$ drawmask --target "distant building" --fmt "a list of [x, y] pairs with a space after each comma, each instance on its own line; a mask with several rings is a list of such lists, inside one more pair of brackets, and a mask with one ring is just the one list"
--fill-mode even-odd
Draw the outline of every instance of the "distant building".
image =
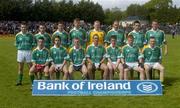
[[139, 22], [143, 25], [149, 24], [149, 21], [142, 18], [138, 16], [130, 16], [125, 19], [120, 21], [121, 25], [124, 27], [126, 27], [128, 25], [132, 25], [134, 21], [139, 20], [137, 21], [141, 21]]

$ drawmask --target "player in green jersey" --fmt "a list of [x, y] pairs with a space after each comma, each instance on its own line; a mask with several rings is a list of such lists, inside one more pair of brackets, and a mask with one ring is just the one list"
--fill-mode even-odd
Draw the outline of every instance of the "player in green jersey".
[[142, 49], [144, 46], [144, 44], [146, 44], [145, 36], [144, 33], [140, 31], [140, 29], [141, 25], [139, 21], [134, 21], [133, 24], [133, 28], [135, 29], [128, 34], [131, 35], [134, 37], [134, 43], [133, 44], [137, 46], [142, 50]]
[[166, 42], [165, 33], [161, 30], [159, 29], [159, 25], [157, 20], [153, 20], [152, 23], [152, 29], [146, 32], [146, 40], [148, 44], [150, 40], [150, 37], [155, 37], [156, 41], [156, 46], [159, 46], [161, 49], [162, 50], [163, 45], [164, 47], [164, 54], [167, 55], [168, 51], [167, 40]]
[[103, 78], [105, 81], [108, 77], [108, 70], [107, 66], [104, 62], [106, 58], [106, 52], [104, 46], [103, 46], [98, 43], [99, 39], [99, 37], [96, 33], [93, 37], [93, 43], [87, 47], [86, 58], [87, 56], [88, 64], [88, 74], [90, 79], [95, 79], [95, 71], [100, 69], [101, 70], [103, 71]]
[[137, 46], [133, 45], [133, 39], [134, 39], [132, 35], [128, 35], [127, 38], [127, 45], [124, 46], [122, 50], [122, 54], [123, 60], [122, 58], [122, 63], [124, 66], [124, 79], [127, 80], [128, 78], [128, 72], [131, 70], [136, 71], [140, 73], [140, 79], [143, 80], [144, 80], [145, 77], [144, 72], [142, 61], [143, 56], [140, 52], [140, 50]]
[[68, 48], [69, 44], [68, 46], [68, 40], [69, 36], [68, 38], [69, 34], [64, 30], [64, 23], [65, 22], [61, 21], [59, 22], [58, 23], [58, 27], [57, 25], [58, 29], [53, 33], [52, 37], [52, 41], [56, 36], [59, 36], [61, 40], [61, 45], [67, 48]]
[[[49, 79], [49, 51], [46, 47], [45, 49], [44, 43], [45, 41], [44, 37], [39, 37], [38, 40], [38, 44], [37, 48], [33, 50], [32, 55], [32, 61], [33, 65], [30, 69], [29, 74], [31, 81], [31, 82], [33, 86], [34, 75], [35, 73], [44, 72], [44, 76], [46, 80]], [[36, 79], [40, 79], [42, 78], [38, 78]]]
[[116, 37], [116, 46], [121, 47], [125, 44], [124, 38], [124, 34], [125, 34], [123, 30], [121, 29], [119, 29], [119, 21], [115, 20], [112, 26], [113, 26], [111, 30], [109, 31], [108, 32], [106, 36], [105, 37], [105, 46], [108, 46], [110, 43], [110, 39], [112, 35], [115, 35]]
[[116, 46], [116, 35], [111, 36], [111, 40], [110, 38], [111, 43], [106, 49], [108, 61], [107, 65], [109, 70], [109, 76], [110, 80], [112, 80], [114, 75], [114, 70], [115, 72], [117, 68], [119, 72], [119, 79], [122, 80], [123, 80], [124, 75], [123, 72], [123, 66], [120, 62], [121, 58], [121, 55], [120, 48]]
[[55, 74], [56, 78], [56, 79], [60, 79], [60, 72], [62, 72], [64, 74], [63, 79], [64, 80], [66, 80], [68, 77], [68, 70], [67, 59], [68, 61], [67, 49], [61, 45], [61, 38], [59, 36], [55, 36], [53, 40], [54, 44], [54, 45], [50, 50], [50, 56], [51, 60], [50, 60], [52, 65], [51, 66], [49, 70], [50, 76], [51, 79], [55, 79], [54, 77], [54, 73], [57, 73]]
[[84, 48], [86, 47], [86, 40], [87, 42], [86, 31], [82, 28], [80, 26], [80, 20], [80, 19], [78, 18], [74, 19], [73, 25], [74, 23], [74, 28], [70, 30], [69, 37], [69, 43], [71, 48], [73, 45], [73, 39], [76, 37], [78, 37], [80, 41], [80, 45]]
[[73, 41], [74, 41], [74, 45], [69, 51], [70, 64], [69, 69], [69, 75], [70, 79], [73, 79], [73, 75], [74, 71], [80, 71], [82, 74], [82, 79], [87, 79], [87, 69], [85, 63], [86, 58], [85, 57], [85, 51], [80, 45], [80, 41], [78, 37], [75, 37]]
[[46, 30], [45, 24], [41, 23], [40, 25], [39, 23], [39, 33], [35, 34], [35, 38], [36, 42], [37, 45], [37, 41], [39, 37], [44, 37], [45, 41], [45, 43], [44, 44], [47, 49], [50, 49], [51, 44], [52, 46], [51, 38], [49, 34], [45, 32]]
[[17, 85], [22, 85], [23, 73], [24, 65], [25, 61], [28, 65], [28, 67], [29, 69], [32, 65], [31, 61], [32, 49], [34, 46], [34, 38], [32, 34], [30, 33], [28, 33], [27, 28], [27, 26], [25, 22], [22, 22], [20, 26], [21, 32], [17, 33], [15, 39], [15, 45], [17, 49], [17, 54], [18, 70], [18, 79], [16, 85], [19, 86]]
[[162, 83], [164, 80], [164, 67], [163, 67], [161, 63], [160, 65], [161, 57], [161, 49], [157, 46], [155, 44], [156, 42], [155, 37], [150, 37], [149, 44], [150, 45], [145, 46], [143, 49], [144, 59], [144, 63], [145, 61], [144, 65], [146, 76], [146, 77], [149, 81], [150, 77], [149, 73], [150, 69], [156, 69], [160, 71], [160, 79]]

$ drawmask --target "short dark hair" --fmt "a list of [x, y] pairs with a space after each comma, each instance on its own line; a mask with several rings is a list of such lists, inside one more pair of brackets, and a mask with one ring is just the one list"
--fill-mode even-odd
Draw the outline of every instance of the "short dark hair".
[[42, 22], [40, 23], [39, 24], [39, 28], [41, 26], [45, 26], [45, 24], [46, 23]]
[[99, 20], [95, 20], [94, 23], [100, 23], [100, 21]]
[[38, 36], [38, 40], [43, 40], [44, 41], [45, 40], [44, 37], [40, 36], [39, 38]]
[[61, 41], [61, 38], [57, 35], [56, 34], [54, 38], [53, 37], [53, 41], [54, 43], [56, 37], [57, 38]]
[[61, 20], [57, 23], [59, 24], [63, 24], [64, 26], [64, 22], [65, 21]]
[[27, 27], [27, 24], [24, 20], [23, 22], [22, 20], [21, 25], [26, 25]]
[[133, 35], [129, 34], [128, 36], [127, 34], [127, 40], [129, 38], [134, 39]]
[[153, 19], [152, 22], [152, 23], [155, 22], [159, 23], [157, 19]]
[[79, 40], [79, 37], [75, 36], [74, 39], [75, 40]]
[[80, 18], [75, 18], [74, 21], [80, 21]]
[[115, 39], [116, 41], [116, 38], [117, 40], [116, 35], [111, 35], [110, 39]]
[[155, 37], [153, 36], [151, 36], [150, 39], [155, 39]]
[[93, 40], [96, 35], [99, 39], [99, 37], [98, 34], [94, 34], [93, 36]]
[[140, 21], [137, 20], [133, 22], [133, 25], [137, 24], [136, 23], [140, 24]]
[[114, 20], [113, 23], [118, 22], [119, 24], [119, 21], [118, 20]]

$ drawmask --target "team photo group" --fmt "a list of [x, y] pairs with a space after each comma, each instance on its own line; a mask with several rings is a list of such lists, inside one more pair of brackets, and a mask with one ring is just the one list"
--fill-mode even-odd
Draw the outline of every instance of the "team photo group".
[[[73, 28], [68, 32], [65, 31], [64, 21], [59, 21], [57, 24], [57, 30], [51, 35], [46, 32], [46, 27], [44, 23], [40, 23], [38, 27], [38, 34], [33, 34], [28, 31], [28, 26], [24, 21], [20, 25], [20, 32], [16, 34], [15, 41], [15, 45], [17, 49], [18, 75], [16, 86], [22, 85], [24, 70], [24, 65], [28, 63], [29, 72], [29, 76], [31, 81], [32, 87], [34, 79], [39, 80], [74, 80], [76, 72], [81, 72], [81, 78], [78, 79], [87, 80], [93, 80], [97, 79], [107, 80], [111, 80], [115, 79], [115, 75], [117, 75], [119, 80], [131, 80], [135, 79], [144, 80], [149, 80], [153, 79], [151, 75], [155, 72], [159, 72], [159, 79], [163, 87], [164, 75], [164, 67], [162, 63], [162, 54], [167, 55], [167, 42], [165, 38], [165, 33], [159, 29], [159, 25], [157, 20], [153, 20], [151, 23], [151, 29], [146, 31], [144, 34], [141, 30], [141, 25], [140, 21], [133, 21], [133, 30], [127, 34], [121, 27], [119, 21], [114, 21], [111, 29], [106, 34], [101, 28], [101, 22], [97, 20], [94, 22], [92, 30], [87, 31], [81, 27], [80, 20], [79, 18], [75, 18], [73, 22]], [[96, 74], [96, 73], [101, 73], [98, 79]], [[135, 78], [135, 73], [137, 73], [137, 78]]]

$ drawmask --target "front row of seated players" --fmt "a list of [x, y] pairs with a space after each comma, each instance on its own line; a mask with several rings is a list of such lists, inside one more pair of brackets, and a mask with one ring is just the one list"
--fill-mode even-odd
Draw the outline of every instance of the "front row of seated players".
[[[102, 45], [98, 44], [98, 39], [99, 39], [97, 35], [94, 35], [93, 38], [93, 44], [92, 44], [88, 46], [86, 51], [81, 47], [79, 42], [79, 38], [74, 38], [74, 46], [69, 50], [69, 54], [67, 54], [67, 51], [65, 47], [61, 46], [60, 38], [55, 36], [54, 41], [54, 45], [50, 50], [50, 51], [44, 47], [44, 38], [39, 36], [38, 40], [38, 44], [37, 49], [33, 50], [32, 57], [33, 66], [31, 68], [29, 74], [32, 82], [33, 84], [34, 76], [42, 76], [36, 72], [40, 72], [40, 73], [44, 72], [45, 79], [55, 79], [54, 77], [54, 73], [56, 73], [56, 79], [59, 79], [60, 72], [63, 72], [63, 78], [64, 80], [69, 79], [73, 79], [73, 72], [76, 71], [80, 71], [82, 74], [82, 79], [95, 79], [95, 71], [97, 70], [101, 70], [103, 77], [101, 77], [105, 80], [109, 79], [113, 79], [114, 75], [114, 73], [118, 68], [119, 74], [119, 79], [123, 80], [128, 80], [128, 74], [131, 70], [136, 71], [140, 73], [140, 80], [144, 80], [145, 78], [149, 80], [149, 71], [151, 68], [155, 69], [160, 70], [160, 79], [163, 83], [164, 73], [164, 67], [160, 64], [161, 56], [161, 50], [159, 47], [155, 46], [155, 38], [153, 37], [150, 38], [150, 44], [144, 47], [142, 51], [142, 53], [137, 46], [133, 45], [133, 36], [131, 35], [127, 36], [127, 45], [125, 45], [121, 50], [120, 48], [115, 46], [116, 44], [116, 40], [115, 36], [111, 36], [111, 44], [105, 49]], [[70, 65], [68, 69], [68, 65], [67, 61], [70, 61]], [[105, 61], [107, 57], [107, 66], [105, 62]], [[49, 67], [49, 63], [51, 63], [50, 70]], [[144, 59], [145, 63], [142, 63]]]

